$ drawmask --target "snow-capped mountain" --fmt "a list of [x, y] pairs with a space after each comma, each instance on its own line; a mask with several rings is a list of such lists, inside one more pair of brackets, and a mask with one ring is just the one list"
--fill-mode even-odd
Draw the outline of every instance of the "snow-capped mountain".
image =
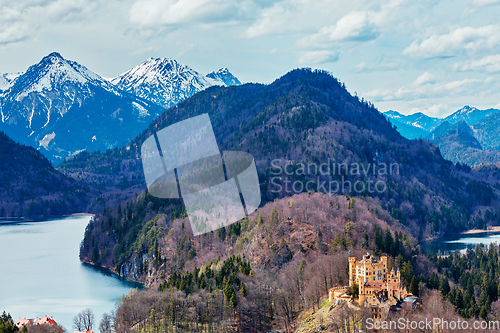
[[491, 108], [490, 109], [482, 110], [467, 105], [444, 118], [440, 118], [430, 117], [422, 113], [417, 113], [410, 115], [404, 115], [396, 111], [391, 110], [384, 113], [387, 119], [397, 128], [401, 135], [409, 139], [424, 138], [437, 145], [440, 149], [444, 157], [454, 162], [458, 162], [473, 165], [484, 163], [494, 163], [498, 162], [499, 151], [500, 147], [500, 140], [498, 133], [500, 130], [500, 110]]
[[425, 130], [426, 131], [430, 131], [441, 123], [443, 119], [428, 116], [420, 112], [415, 113], [410, 115], [404, 115], [396, 111], [391, 110], [384, 113], [385, 116], [391, 119], [394, 119], [402, 123]]
[[80, 64], [64, 59], [59, 53], [51, 53], [36, 64], [28, 68], [26, 72], [11, 80], [7, 89], [3, 91], [0, 101], [0, 110], [1, 116], [0, 129], [15, 140], [39, 148], [51, 161], [57, 161], [82, 150], [105, 150], [127, 142], [149, 124], [163, 110], [155, 104], [122, 91], [109, 82]]
[[229, 86], [241, 83], [225, 68], [211, 73], [206, 77], [187, 66], [183, 65], [172, 59], [149, 59], [121, 75], [109, 80], [102, 77], [76, 62], [65, 59], [58, 53], [54, 52], [45, 57], [38, 63], [28, 68], [25, 73], [7, 74], [0, 74], [0, 129], [16, 141], [37, 148], [52, 161], [56, 163], [83, 150], [106, 150], [125, 144], [147, 127], [149, 123], [167, 108], [208, 87], [215, 85]]
[[217, 72], [213, 72], [206, 76], [200, 75], [199, 73], [188, 66], [180, 64], [176, 60], [168, 58], [150, 58], [137, 66], [118, 76], [109, 81], [121, 89], [153, 102], [165, 108], [172, 106], [206, 88], [213, 85], [220, 85], [227, 86], [240, 84], [239, 80], [234, 77], [226, 68], [222, 69]]
[[398, 112], [393, 110], [390, 110], [383, 113], [386, 117], [387, 117], [398, 120], [403, 118], [406, 117], [406, 116]]
[[[455, 124], [464, 121], [469, 126], [474, 125], [489, 116], [499, 112], [500, 110], [489, 108], [491, 109], [481, 110], [467, 105], [452, 114], [444, 118], [431, 117], [419, 112], [409, 115], [404, 115], [396, 111], [391, 110], [383, 113], [397, 128], [401, 127], [401, 134], [408, 138], [416, 138], [421, 136], [423, 130], [430, 134], [433, 131], [439, 126], [445, 122], [452, 124]], [[401, 124], [407, 125], [411, 127], [401, 126]], [[419, 136], [413, 135], [418, 132]], [[423, 135], [424, 138], [427, 135]]]
[[441, 123], [442, 119], [430, 117], [424, 114], [419, 112], [411, 115], [404, 115], [396, 111], [391, 110], [383, 113], [389, 121], [397, 128], [401, 135], [409, 139], [412, 139], [426, 137], [430, 131]]
[[453, 124], [457, 123], [461, 121], [465, 121], [469, 125], [473, 125], [479, 122], [490, 115], [500, 112], [500, 110], [491, 108], [490, 109], [482, 110], [477, 109], [477, 108], [466, 105], [449, 116], [443, 119]]
[[227, 68], [222, 68], [217, 71], [213, 71], [210, 73], [206, 75], [206, 77], [213, 80], [217, 80], [221, 81], [227, 86], [232, 86], [241, 85], [241, 83], [232, 73], [231, 74]]

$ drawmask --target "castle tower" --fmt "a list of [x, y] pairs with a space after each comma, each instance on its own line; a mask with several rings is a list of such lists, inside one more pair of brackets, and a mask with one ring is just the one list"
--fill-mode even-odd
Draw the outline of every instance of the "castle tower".
[[356, 258], [354, 257], [349, 257], [349, 285], [351, 288], [354, 283], [356, 278]]
[[358, 303], [360, 306], [364, 306], [365, 296], [366, 291], [364, 285], [364, 284], [361, 280], [361, 283], [359, 285], [359, 296]]

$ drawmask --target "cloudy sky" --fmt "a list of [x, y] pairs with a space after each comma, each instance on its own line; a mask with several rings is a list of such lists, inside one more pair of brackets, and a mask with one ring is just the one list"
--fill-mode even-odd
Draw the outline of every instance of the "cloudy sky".
[[350, 92], [371, 101], [382, 111], [392, 109], [408, 114], [420, 111], [433, 116], [445, 116], [467, 104], [479, 108], [500, 107], [500, 0], [455, 0], [451, 1], [409, 0], [366, 1], [362, 0], [338, 1], [324, 0], [77, 0], [0, 0], [0, 73], [23, 71], [49, 53], [58, 50], [65, 58], [77, 61], [104, 77], [116, 76], [150, 57], [167, 57], [174, 58], [204, 74], [221, 67], [228, 67], [241, 81], [269, 83], [295, 67], [308, 67], [328, 70], [346, 85]]

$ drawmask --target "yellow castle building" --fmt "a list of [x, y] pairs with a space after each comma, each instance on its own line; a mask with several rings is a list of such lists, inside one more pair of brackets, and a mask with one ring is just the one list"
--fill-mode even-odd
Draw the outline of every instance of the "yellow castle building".
[[[372, 313], [375, 318], [380, 317], [380, 313], [382, 309], [389, 311], [391, 307], [396, 306], [404, 300], [409, 294], [406, 289], [401, 283], [401, 277], [399, 269], [396, 272], [393, 267], [389, 272], [388, 265], [388, 259], [385, 255], [378, 260], [372, 257], [367, 253], [361, 260], [357, 261], [355, 257], [349, 257], [349, 287], [356, 285], [359, 287], [359, 298], [356, 300], [359, 306], [372, 308]], [[348, 287], [330, 288], [329, 296], [329, 300], [346, 300], [351, 298], [347, 295]]]

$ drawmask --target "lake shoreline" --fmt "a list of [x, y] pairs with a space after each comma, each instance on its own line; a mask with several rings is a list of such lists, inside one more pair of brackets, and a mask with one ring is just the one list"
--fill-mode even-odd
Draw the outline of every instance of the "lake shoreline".
[[465, 234], [463, 235], [470, 234], [475, 234], [487, 232], [500, 232], [500, 226], [494, 226], [490, 228], [492, 229], [472, 229], [459, 233], [460, 234]]
[[[123, 296], [128, 294], [131, 289], [141, 289], [141, 285], [122, 278], [108, 271], [82, 263], [79, 259], [79, 249], [87, 224], [93, 218], [87, 214], [72, 214], [74, 215], [45, 220], [41, 222], [16, 219], [15, 223], [0, 223], [0, 253], [6, 254], [0, 257], [0, 267], [8, 267], [0, 276], [0, 285], [10, 287], [2, 289], [2, 297], [0, 297], [0, 311], [7, 310], [15, 318], [39, 318], [45, 315], [53, 316], [57, 323], [71, 331], [73, 317], [84, 309], [89, 308], [93, 311], [97, 324], [105, 313], [110, 313]], [[22, 251], [12, 250], [21, 247]]]
[[91, 268], [105, 275], [113, 277], [125, 282], [131, 286], [137, 289], [146, 289], [147, 287], [146, 285], [140, 282], [135, 281], [127, 279], [121, 276], [115, 272], [107, 268], [90, 263], [86, 262], [80, 260], [80, 261], [83, 265]]
[[15, 222], [41, 222], [48, 221], [65, 218], [72, 217], [89, 216], [93, 217], [97, 214], [89, 213], [72, 213], [74, 214], [43, 217], [0, 217], [0, 222], [2, 221]]

